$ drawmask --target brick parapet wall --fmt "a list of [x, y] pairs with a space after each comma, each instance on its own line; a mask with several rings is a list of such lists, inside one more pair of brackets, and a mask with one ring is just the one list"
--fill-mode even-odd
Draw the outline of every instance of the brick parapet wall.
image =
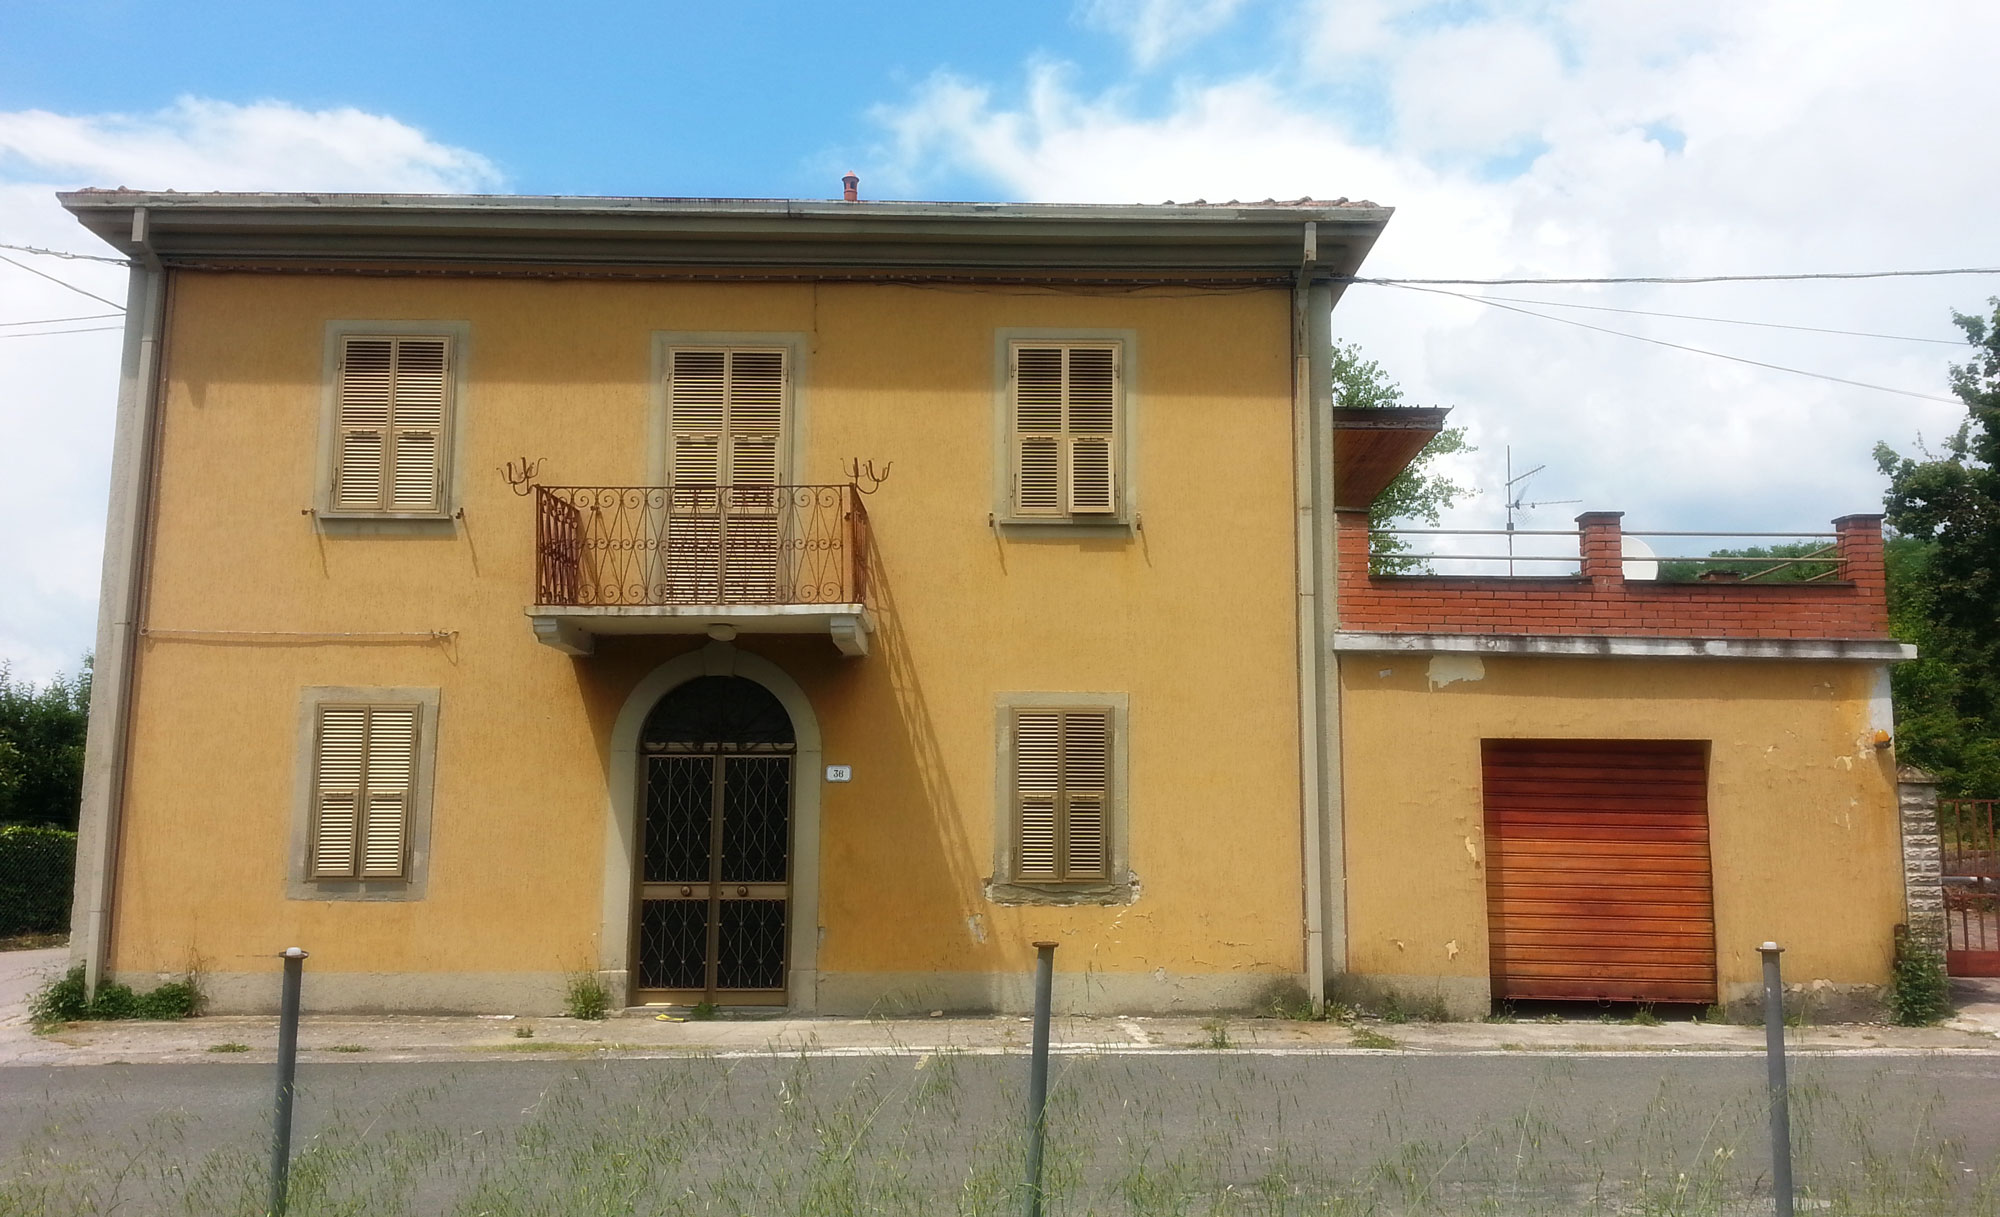
[[1888, 629], [1880, 515], [1855, 515], [1835, 520], [1838, 552], [1845, 564], [1844, 581], [1815, 583], [1656, 582], [1624, 579], [1620, 513], [1594, 512], [1578, 516], [1583, 571], [1577, 576], [1527, 577], [1369, 574], [1369, 532], [1366, 512], [1346, 511], [1338, 515], [1339, 628], [1354, 631], [1519, 635], [1591, 635], [1767, 639], [1887, 639]]
[[1904, 766], [1897, 775], [1906, 897], [1905, 919], [1911, 939], [1936, 951], [1946, 947], [1946, 925], [1937, 806], [1936, 778], [1920, 770]]

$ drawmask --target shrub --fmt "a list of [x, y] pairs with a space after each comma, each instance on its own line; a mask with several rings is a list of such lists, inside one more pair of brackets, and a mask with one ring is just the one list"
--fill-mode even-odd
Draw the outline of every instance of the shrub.
[[1911, 940], [1906, 934], [1898, 933], [1889, 997], [1889, 1004], [1895, 1023], [1906, 1026], [1923, 1026], [1938, 1022], [1953, 1013], [1949, 995], [1949, 983], [1941, 953]]
[[608, 1015], [611, 1004], [611, 994], [594, 973], [581, 972], [571, 975], [566, 994], [566, 1009], [570, 1017], [583, 1020], [604, 1020]]
[[204, 1001], [196, 975], [162, 984], [143, 994], [122, 983], [102, 982], [94, 999], [88, 997], [83, 964], [77, 964], [62, 976], [51, 980], [29, 999], [28, 1011], [31, 1022], [40, 1029], [71, 1021], [140, 1019], [175, 1020], [198, 1015]]
[[62, 829], [27, 825], [0, 826], [0, 938], [32, 933], [58, 933], [68, 929], [75, 864], [76, 833]]

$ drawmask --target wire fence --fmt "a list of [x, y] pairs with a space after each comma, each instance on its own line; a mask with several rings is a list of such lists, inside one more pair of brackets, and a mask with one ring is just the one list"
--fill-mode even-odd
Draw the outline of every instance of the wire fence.
[[75, 869], [76, 833], [44, 825], [0, 825], [0, 940], [27, 935], [61, 934], [68, 931]]

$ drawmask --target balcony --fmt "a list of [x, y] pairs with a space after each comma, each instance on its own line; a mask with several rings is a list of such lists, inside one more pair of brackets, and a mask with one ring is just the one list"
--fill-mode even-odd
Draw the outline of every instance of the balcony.
[[539, 640], [570, 655], [590, 655], [599, 635], [704, 634], [724, 640], [742, 633], [827, 635], [843, 655], [866, 655], [873, 626], [864, 578], [868, 517], [852, 485], [536, 488], [536, 602], [526, 609]]

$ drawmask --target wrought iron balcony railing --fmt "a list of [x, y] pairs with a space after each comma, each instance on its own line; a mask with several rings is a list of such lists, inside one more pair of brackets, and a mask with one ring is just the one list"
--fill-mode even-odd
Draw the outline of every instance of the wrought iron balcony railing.
[[537, 594], [540, 605], [574, 606], [843, 605], [865, 603], [866, 512], [852, 485], [667, 487], [537, 487]]

